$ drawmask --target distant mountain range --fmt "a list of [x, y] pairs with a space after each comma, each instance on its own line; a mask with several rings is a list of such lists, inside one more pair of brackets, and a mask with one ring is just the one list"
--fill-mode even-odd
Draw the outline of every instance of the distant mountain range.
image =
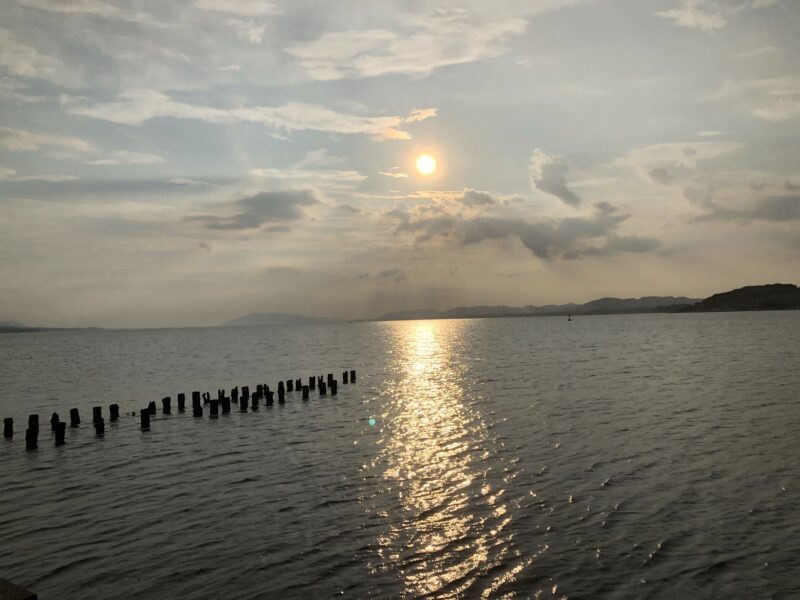
[[302, 315], [272, 312], [268, 313], [255, 313], [236, 318], [228, 321], [222, 324], [223, 327], [250, 326], [279, 325], [291, 325], [336, 322], [343, 321], [339, 319], [310, 317]]
[[659, 312], [676, 312], [680, 309], [691, 306], [701, 300], [684, 297], [664, 296], [646, 296], [648, 297], [623, 299], [609, 297], [597, 299], [583, 304], [572, 303], [557, 305], [515, 307], [503, 306], [485, 306], [459, 307], [443, 311], [422, 309], [392, 312], [382, 316], [377, 320], [397, 320], [492, 317], [525, 316], [552, 316], [572, 314], [580, 315]]

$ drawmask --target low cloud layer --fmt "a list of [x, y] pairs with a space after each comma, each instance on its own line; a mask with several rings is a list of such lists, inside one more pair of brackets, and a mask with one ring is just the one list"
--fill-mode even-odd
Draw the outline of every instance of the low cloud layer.
[[[202, 215], [188, 217], [186, 220], [204, 223], [208, 229], [224, 230], [243, 230], [260, 228], [264, 223], [287, 221], [296, 221], [305, 217], [304, 207], [312, 206], [319, 203], [314, 194], [307, 190], [287, 190], [285, 191], [265, 191], [236, 201], [234, 205], [240, 212], [230, 216]], [[284, 232], [289, 230], [284, 224], [272, 227], [272, 232]]]

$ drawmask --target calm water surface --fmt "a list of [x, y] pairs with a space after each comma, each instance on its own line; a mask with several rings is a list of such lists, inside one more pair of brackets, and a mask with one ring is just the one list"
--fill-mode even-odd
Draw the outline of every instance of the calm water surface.
[[[585, 317], [433, 321], [223, 329], [0, 334], [0, 417], [14, 417], [17, 433], [12, 441], [0, 441], [0, 576], [32, 588], [46, 599], [167, 598], [799, 598], [800, 589], [800, 312]], [[264, 383], [330, 372], [340, 380], [338, 398], [288, 394], [287, 404], [213, 419], [159, 414], [148, 433], [139, 431], [137, 418], [125, 416], [97, 439], [91, 425], [91, 406], [117, 402], [128, 414], [163, 396], [192, 391]], [[48, 421], [53, 410], [66, 419], [69, 407], [80, 407], [84, 426], [67, 432], [67, 445], [54, 448]], [[37, 452], [24, 451], [26, 415], [37, 411], [43, 424]], [[341, 385], [341, 371], [358, 370], [356, 385]]]

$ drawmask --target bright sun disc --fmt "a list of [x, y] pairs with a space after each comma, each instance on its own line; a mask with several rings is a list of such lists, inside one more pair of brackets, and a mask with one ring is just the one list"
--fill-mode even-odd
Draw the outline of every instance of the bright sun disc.
[[429, 175], [435, 171], [436, 167], [436, 161], [431, 155], [427, 154], [422, 154], [417, 158], [416, 163], [416, 167], [419, 172], [423, 175]]

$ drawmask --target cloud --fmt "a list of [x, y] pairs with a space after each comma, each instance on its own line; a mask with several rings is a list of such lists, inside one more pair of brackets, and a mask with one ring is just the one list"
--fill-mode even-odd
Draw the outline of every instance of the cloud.
[[657, 16], [671, 20], [678, 26], [706, 31], [711, 31], [722, 29], [734, 15], [744, 11], [770, 6], [776, 4], [777, 0], [681, 0], [678, 7], [656, 13]]
[[6, 29], [0, 28], [0, 65], [10, 74], [18, 77], [43, 80], [61, 85], [74, 85], [78, 80], [74, 69], [70, 69], [59, 59], [40, 53], [36, 48], [17, 41], [13, 33]]
[[326, 32], [315, 40], [295, 44], [287, 48], [288, 53], [298, 59], [299, 64], [311, 78], [319, 80], [352, 79], [394, 74], [426, 75], [443, 66], [467, 63], [504, 54], [507, 50], [506, 42], [510, 37], [524, 33], [527, 27], [527, 21], [517, 18], [491, 23], [470, 23], [462, 13], [421, 18], [405, 18], [400, 21], [401, 31], [382, 29], [351, 30]]
[[4, 128], [0, 128], [0, 146], [11, 151], [37, 151], [44, 147], [53, 147], [78, 151], [79, 152], [89, 152], [95, 149], [89, 142], [76, 138], [34, 133], [34, 132]]
[[309, 170], [287, 169], [265, 168], [249, 169], [249, 174], [255, 177], [278, 179], [313, 180], [328, 181], [353, 182], [357, 182], [365, 180], [366, 176], [357, 171], [351, 170]]
[[699, 162], [719, 157], [743, 149], [744, 145], [738, 142], [728, 141], [709, 141], [705, 142], [662, 143], [635, 149], [613, 161], [612, 166], [633, 167], [645, 178], [661, 184], [667, 184], [674, 180], [678, 171], [696, 171]]
[[[310, 190], [285, 190], [283, 191], [265, 191], [238, 200], [233, 204], [240, 212], [230, 216], [200, 215], [190, 217], [186, 220], [205, 223], [209, 229], [226, 230], [236, 230], [255, 229], [266, 223], [298, 220], [304, 217], [305, 213], [302, 207], [312, 206], [320, 202]], [[285, 231], [288, 229], [276, 229], [273, 226], [272, 231]]]
[[491, 205], [495, 203], [495, 201], [493, 197], [486, 193], [473, 190], [467, 189], [460, 200], [467, 206], [473, 207]]
[[201, 10], [226, 13], [243, 17], [253, 17], [274, 16], [281, 12], [278, 6], [272, 2], [261, 0], [195, 0], [195, 6]]
[[508, 238], [516, 238], [537, 257], [544, 260], [567, 259], [623, 253], [636, 253], [647, 252], [659, 247], [660, 242], [654, 238], [634, 236], [619, 236], [615, 232], [620, 223], [627, 219], [628, 215], [620, 214], [614, 206], [602, 202], [594, 205], [594, 212], [590, 216], [566, 218], [552, 221], [543, 220], [537, 221], [489, 217], [465, 218], [459, 215], [445, 215], [426, 218], [415, 218], [410, 212], [397, 208], [385, 214], [398, 221], [396, 228], [397, 234], [412, 233], [418, 243], [428, 242], [438, 237], [454, 241], [464, 246], [480, 243], [484, 241]]
[[150, 153], [126, 151], [117, 151], [112, 153], [108, 158], [85, 161], [87, 164], [99, 166], [110, 165], [146, 165], [157, 164], [165, 162], [163, 157]]
[[413, 111], [409, 117], [392, 116], [370, 117], [338, 112], [318, 105], [295, 102], [274, 106], [237, 107], [228, 109], [190, 104], [175, 100], [158, 91], [136, 91], [122, 94], [113, 102], [79, 106], [70, 109], [71, 113], [127, 125], [139, 125], [152, 119], [168, 117], [180, 119], [195, 119], [218, 124], [243, 123], [257, 123], [272, 131], [289, 132], [306, 130], [345, 134], [364, 134], [380, 141], [390, 139], [410, 139], [410, 134], [399, 128], [404, 124], [433, 116], [435, 112], [425, 111], [424, 116], [420, 118], [420, 111]]
[[730, 221], [748, 222], [756, 220], [774, 222], [796, 221], [800, 220], [800, 195], [782, 195], [768, 196], [746, 208], [740, 209], [732, 209], [721, 206], [706, 197], [702, 203], [707, 212], [692, 219], [691, 222]]
[[17, 175], [15, 170], [7, 168], [0, 167], [0, 181], [11, 182], [30, 182], [37, 181], [54, 183], [77, 180], [77, 177], [70, 175], [45, 174], [21, 176]]
[[535, 149], [531, 157], [530, 172], [531, 182], [534, 188], [558, 198], [567, 205], [575, 207], [580, 206], [580, 199], [567, 187], [566, 177], [569, 172], [569, 166], [565, 158], [561, 156], [551, 156], [539, 149]]

